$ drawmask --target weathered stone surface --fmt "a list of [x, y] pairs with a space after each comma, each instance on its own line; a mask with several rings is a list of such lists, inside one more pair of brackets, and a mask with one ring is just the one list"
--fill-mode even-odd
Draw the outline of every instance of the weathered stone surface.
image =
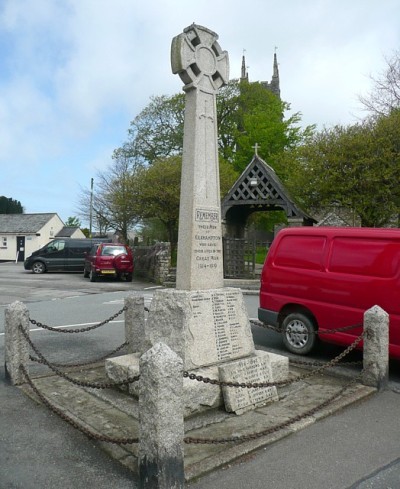
[[184, 435], [183, 408], [182, 404], [183, 386], [183, 366], [182, 361], [166, 344], [158, 343], [140, 358], [140, 367], [139, 426], [139, 476], [142, 488], [155, 487], [162, 489], [184, 487], [183, 439]]
[[[189, 417], [213, 408], [223, 405], [222, 392], [220, 386], [208, 384], [185, 378], [183, 380], [183, 395], [182, 402], [184, 409], [184, 416]], [[106, 360], [105, 364], [105, 368], [108, 378], [115, 382], [119, 382], [125, 380], [129, 377], [133, 377], [139, 375], [140, 363], [140, 353], [124, 355]], [[213, 379], [219, 380], [218, 366], [212, 366], [190, 371], [192, 373]], [[139, 398], [139, 382], [129, 384], [129, 387], [122, 389]]]
[[146, 350], [146, 345], [144, 344], [145, 336], [145, 322], [144, 299], [143, 295], [134, 295], [125, 298], [125, 304], [126, 309], [125, 314], [125, 336], [126, 340], [129, 344], [127, 350], [131, 353], [139, 352], [144, 353]]
[[242, 293], [239, 289], [231, 288], [197, 291], [167, 290], [156, 291], [150, 309], [146, 329], [146, 334], [151, 344], [163, 341], [184, 360], [185, 369], [191, 369], [216, 364], [250, 355], [254, 352], [254, 344], [247, 312]]
[[[226, 382], [253, 383], [273, 382], [271, 363], [268, 354], [263, 354], [241, 359], [219, 366], [220, 379]], [[261, 407], [270, 402], [279, 400], [276, 387], [244, 388], [231, 387], [223, 386], [222, 388], [226, 411], [238, 414], [242, 414], [257, 407]]]
[[[123, 355], [105, 360], [105, 368], [107, 376], [114, 382], [120, 382], [126, 380], [130, 377], [134, 377], [139, 375], [139, 362], [141, 353], [133, 353], [131, 354]], [[128, 390], [130, 394], [138, 395], [139, 389], [139, 382], [128, 384], [129, 385], [123, 389]]]
[[269, 352], [266, 352], [262, 350], [256, 350], [255, 353], [258, 356], [263, 356], [267, 355], [271, 366], [272, 377], [275, 382], [282, 381], [286, 380], [289, 375], [289, 358], [285, 356]]
[[29, 352], [29, 346], [22, 334], [19, 327], [21, 325], [24, 331], [29, 333], [29, 312], [25, 305], [20, 301], [16, 301], [8, 306], [5, 311], [5, 366], [7, 374], [14, 385], [19, 385], [25, 382], [25, 378], [18, 367], [23, 366], [28, 370]]
[[173, 39], [171, 49], [171, 64], [173, 73], [178, 73], [185, 84], [184, 89], [186, 93], [183, 148], [177, 267], [177, 288], [185, 290], [202, 290], [210, 287], [223, 288], [223, 270], [221, 222], [217, 135], [216, 92], [229, 80], [229, 63], [227, 51], [222, 51], [217, 41], [218, 36], [215, 32], [198, 25], [193, 24]]
[[[218, 407], [223, 405], [223, 399], [221, 387], [217, 385], [213, 385], [186, 378], [184, 378], [183, 388], [184, 392], [183, 400], [184, 404], [184, 412], [185, 418], [202, 412], [208, 409]], [[219, 371], [218, 366], [211, 366], [190, 371], [198, 376], [202, 376], [206, 378], [219, 380]]]
[[363, 384], [381, 389], [385, 388], [388, 384], [389, 352], [388, 348], [389, 344], [389, 315], [383, 309], [378, 306], [374, 306], [364, 313], [364, 329], [365, 335], [363, 349]]

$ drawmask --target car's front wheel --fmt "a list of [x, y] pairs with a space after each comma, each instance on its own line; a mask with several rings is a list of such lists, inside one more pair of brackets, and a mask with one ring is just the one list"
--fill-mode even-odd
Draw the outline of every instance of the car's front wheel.
[[38, 274], [42, 274], [46, 272], [46, 267], [44, 263], [39, 261], [37, 261], [33, 263], [31, 268], [33, 273]]
[[307, 316], [301, 313], [290, 313], [284, 320], [282, 324], [283, 341], [286, 348], [291, 352], [297, 354], [307, 354], [313, 349], [317, 340], [316, 329], [317, 329], [315, 323]]

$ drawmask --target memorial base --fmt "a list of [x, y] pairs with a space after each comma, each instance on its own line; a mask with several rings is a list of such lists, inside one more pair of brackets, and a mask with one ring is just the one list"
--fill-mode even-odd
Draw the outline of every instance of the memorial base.
[[[252, 383], [272, 382], [288, 378], [288, 357], [255, 350], [249, 319], [241, 290], [236, 288], [225, 288], [195, 291], [189, 291], [169, 289], [156, 291], [150, 306], [145, 328], [145, 338], [142, 344], [144, 350], [160, 342], [165, 343], [183, 359], [185, 371], [200, 376], [221, 381]], [[248, 388], [223, 387], [184, 378], [184, 401], [186, 417], [203, 412], [208, 409], [224, 406], [227, 411], [240, 414], [278, 399], [276, 387]], [[106, 360], [106, 374], [114, 381], [120, 381], [139, 374], [139, 360], [144, 351]], [[129, 393], [138, 397], [138, 383], [129, 385]]]

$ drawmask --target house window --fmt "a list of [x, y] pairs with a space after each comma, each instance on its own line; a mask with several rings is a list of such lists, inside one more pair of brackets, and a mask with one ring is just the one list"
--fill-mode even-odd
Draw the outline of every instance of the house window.
[[2, 237], [2, 248], [7, 248], [7, 237]]

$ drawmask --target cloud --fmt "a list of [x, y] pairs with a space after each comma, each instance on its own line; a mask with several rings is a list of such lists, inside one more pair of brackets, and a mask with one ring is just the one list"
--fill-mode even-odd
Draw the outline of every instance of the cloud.
[[[32, 212], [55, 209], [62, 201], [64, 206], [76, 199], [70, 195], [79, 184], [86, 185], [97, 169], [104, 169], [111, 160], [112, 151], [126, 140], [129, 123], [149, 102], [150, 96], [181, 92], [182, 83], [178, 76], [172, 74], [170, 64], [171, 39], [194, 21], [219, 33], [221, 47], [230, 53], [230, 78], [240, 77], [241, 57], [245, 48], [250, 80], [271, 80], [274, 49], [277, 45], [282, 98], [291, 104], [293, 111], [302, 111], [304, 124], [332, 125], [336, 123], [351, 124], [358, 112], [357, 94], [367, 92], [370, 87], [369, 73], [379, 73], [384, 67], [384, 55], [390, 55], [400, 44], [398, 21], [400, 10], [399, 0], [385, 0], [385, 5], [374, 0], [289, 0], [273, 4], [260, 0], [230, 0], [205, 0], [195, 3], [166, 0], [2, 0], [0, 5], [0, 122], [2, 129], [0, 140], [0, 163], [4, 185], [10, 197], [17, 198]], [[41, 188], [50, 189], [48, 200]], [[55, 169], [62, 173], [63, 185], [59, 184], [60, 178]], [[34, 190], [28, 188], [32, 182], [38, 182]], [[21, 167], [25, 176], [21, 180]]]

